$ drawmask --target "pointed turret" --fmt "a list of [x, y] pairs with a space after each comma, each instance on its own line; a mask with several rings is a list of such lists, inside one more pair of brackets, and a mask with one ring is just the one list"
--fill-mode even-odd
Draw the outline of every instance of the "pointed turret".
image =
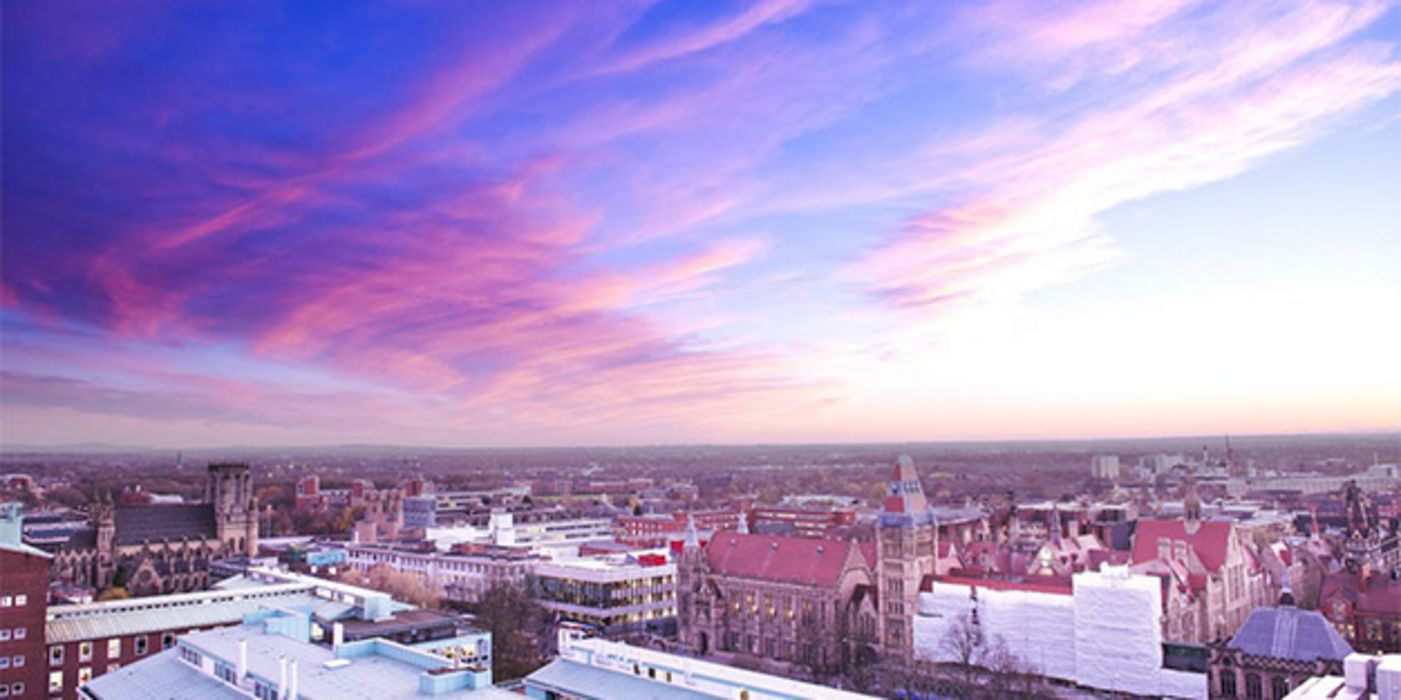
[[700, 549], [699, 540], [693, 513], [687, 515], [687, 523], [684, 536], [683, 551], [695, 551]]
[[1194, 469], [1189, 469], [1183, 487], [1184, 491], [1183, 496], [1184, 519], [1189, 522], [1197, 522], [1201, 520], [1202, 514], [1202, 505]]

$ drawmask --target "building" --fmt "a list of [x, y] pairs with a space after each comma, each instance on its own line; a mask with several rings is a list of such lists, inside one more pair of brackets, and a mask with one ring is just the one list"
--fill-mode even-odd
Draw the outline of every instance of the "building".
[[924, 494], [918, 473], [910, 457], [902, 455], [893, 469], [887, 495], [877, 522], [877, 550], [873, 581], [879, 591], [880, 603], [878, 630], [880, 643], [886, 653], [898, 658], [910, 658], [913, 652], [913, 635], [910, 622], [917, 609], [921, 583], [928, 577], [936, 574], [939, 549], [937, 520]]
[[2, 503], [0, 507], [0, 697], [39, 697], [46, 675], [44, 637], [44, 618], [51, 554], [22, 543], [23, 527], [19, 503]]
[[1286, 591], [1278, 606], [1257, 608], [1228, 642], [1210, 645], [1210, 696], [1214, 698], [1246, 698], [1264, 700], [1280, 700], [1311, 677], [1343, 673], [1344, 659], [1354, 651], [1319, 612], [1302, 610], [1294, 606], [1292, 596]]
[[422, 574], [443, 587], [446, 601], [474, 604], [486, 590], [499, 585], [523, 586], [526, 578], [544, 558], [525, 549], [490, 545], [472, 545], [460, 546], [449, 552], [440, 552], [435, 549], [410, 548], [385, 544], [350, 544], [345, 547], [349, 566], [365, 574], [377, 566], [387, 566], [397, 570]]
[[724, 532], [715, 533], [703, 548], [697, 531], [691, 521], [678, 561], [678, 600], [682, 645], [702, 655], [717, 653], [759, 656], [826, 669], [876, 657], [876, 601], [871, 569], [875, 556], [870, 543]]
[[749, 528], [748, 516], [744, 508], [724, 508], [707, 510], [681, 511], [668, 515], [652, 514], [619, 516], [616, 521], [617, 539], [627, 544], [650, 547], [663, 546], [669, 542], [681, 539], [684, 535], [688, 520], [693, 520], [698, 530], [702, 532], [735, 531]]
[[928, 577], [920, 593], [917, 612], [912, 621], [915, 660], [940, 663], [979, 662], [986, 657], [978, 651], [1000, 645], [1040, 675], [1094, 689], [1136, 695], [1194, 698], [1206, 697], [1206, 674], [1185, 664], [1175, 664], [1161, 632], [1162, 601], [1159, 580], [1150, 576], [1134, 575], [1124, 566], [1104, 566], [1100, 571], [1076, 573], [1072, 578], [1038, 577], [990, 578]]
[[73, 605], [49, 606], [43, 636], [46, 661], [43, 665], [49, 697], [77, 698], [77, 689], [86, 682], [171, 648], [180, 635], [238, 624], [248, 615], [266, 609], [294, 609], [307, 611], [311, 640], [327, 643], [339, 625], [345, 638], [383, 637], [406, 643], [438, 642], [469, 635], [473, 632], [452, 615], [418, 609], [391, 599], [387, 594], [346, 584], [269, 569], [254, 569], [249, 574], [221, 582], [215, 590]]
[[1196, 492], [1194, 479], [1189, 475], [1184, 502], [1185, 517], [1179, 519], [1151, 518], [1138, 520], [1133, 540], [1132, 560], [1135, 573], [1154, 574], [1163, 579], [1164, 611], [1164, 633], [1169, 641], [1198, 644], [1227, 639], [1243, 623], [1253, 609], [1278, 599], [1279, 583], [1272, 580], [1253, 546], [1242, 535], [1233, 520], [1201, 520], [1201, 504]]
[[1401, 655], [1374, 656], [1355, 653], [1344, 659], [1342, 675], [1332, 675], [1307, 679], [1286, 696], [1284, 700], [1387, 700], [1401, 697]]
[[1110, 481], [1117, 481], [1120, 476], [1120, 463], [1118, 455], [1095, 455], [1091, 461], [1091, 475], [1094, 479]]
[[540, 700], [572, 699], [581, 700], [802, 700], [859, 700], [873, 697], [771, 675], [743, 670], [729, 666], [595, 638], [586, 638], [577, 631], [565, 628], [559, 632], [559, 657], [525, 678], [526, 696]]
[[425, 536], [441, 549], [447, 549], [460, 544], [489, 544], [501, 547], [519, 548], [552, 555], [575, 556], [583, 543], [614, 539], [611, 519], [605, 518], [577, 518], [539, 519], [519, 522], [513, 512], [498, 509], [492, 513], [486, 528], [463, 526], [429, 529]]
[[243, 700], [250, 697], [259, 699], [332, 700], [350, 699], [377, 700], [420, 697], [467, 698], [474, 700], [519, 697], [492, 687], [490, 665], [450, 658], [419, 647], [380, 638], [353, 641], [333, 638], [328, 645], [313, 642], [309, 615], [292, 608], [270, 608], [246, 615], [241, 624], [182, 636], [170, 648], [86, 683], [83, 696], [95, 700], [133, 700], [160, 697]]
[[1312, 473], [1304, 473], [1230, 479], [1227, 484], [1228, 494], [1236, 496], [1255, 491], [1292, 491], [1307, 495], [1334, 492], [1344, 489], [1351, 483], [1366, 491], [1385, 491], [1401, 483], [1401, 479], [1394, 475], [1390, 464], [1347, 475], [1328, 475]]
[[1319, 609], [1335, 626], [1346, 641], [1359, 652], [1401, 654], [1401, 582], [1389, 575], [1371, 572], [1365, 575], [1345, 570], [1324, 575], [1319, 597]]
[[856, 512], [854, 508], [819, 505], [756, 505], [753, 511], [751, 530], [763, 534], [774, 534], [824, 538], [833, 538], [846, 534], [856, 521]]
[[563, 560], [538, 564], [531, 579], [534, 595], [543, 607], [555, 613], [560, 619], [585, 624], [608, 636], [637, 632], [648, 632], [670, 636], [676, 635], [676, 600], [677, 568], [663, 552], [637, 555], [619, 555]]
[[209, 465], [204, 504], [115, 506], [110, 499], [92, 506], [90, 528], [75, 533], [55, 554], [50, 573], [54, 583], [88, 587], [99, 590], [119, 586], [136, 596], [205, 589], [209, 583], [208, 568], [210, 560], [229, 557], [251, 557], [257, 554], [258, 530], [254, 490], [249, 467], [245, 464], [215, 464]]

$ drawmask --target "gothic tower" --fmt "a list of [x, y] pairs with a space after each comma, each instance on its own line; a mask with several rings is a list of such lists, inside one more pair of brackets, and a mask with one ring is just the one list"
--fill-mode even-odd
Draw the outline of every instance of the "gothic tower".
[[708, 607], [708, 597], [702, 589], [704, 582], [703, 560], [704, 556], [693, 515], [688, 515], [686, 530], [677, 569], [677, 582], [679, 625], [683, 644], [693, 651], [702, 654], [707, 653], [711, 644], [701, 624], [702, 606]]
[[893, 469], [888, 492], [878, 521], [877, 536], [878, 541], [876, 574], [881, 605], [879, 620], [881, 643], [886, 653], [899, 658], [912, 658], [912, 620], [917, 611], [917, 602], [920, 585], [925, 577], [936, 573], [938, 537], [936, 520], [922, 489], [918, 473], [910, 456], [902, 455]]
[[239, 555], [254, 556], [257, 552], [257, 523], [255, 499], [249, 465], [240, 463], [211, 463], [208, 468], [208, 477], [205, 501], [213, 506], [216, 526], [216, 536], [224, 545], [225, 552], [233, 556]]

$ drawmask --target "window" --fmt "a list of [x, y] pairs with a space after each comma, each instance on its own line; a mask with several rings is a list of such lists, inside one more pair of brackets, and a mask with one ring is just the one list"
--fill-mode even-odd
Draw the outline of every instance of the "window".
[[23, 606], [27, 605], [27, 594], [19, 594], [14, 597], [14, 606]]
[[61, 645], [50, 646], [49, 654], [50, 665], [62, 665], [64, 658], [64, 647]]
[[10, 657], [0, 657], [0, 670], [9, 668], [10, 664]]
[[91, 641], [84, 641], [79, 644], [78, 650], [79, 662], [86, 662], [91, 661], [93, 653], [93, 645]]
[[140, 655], [146, 654], [147, 650], [147, 637], [144, 635], [134, 637], [134, 644], [135, 654]]
[[0, 596], [0, 607], [10, 607], [13, 603], [13, 598], [7, 595], [5, 596]]
[[1290, 691], [1288, 679], [1283, 676], [1274, 676], [1271, 681], [1271, 695], [1275, 698], [1284, 698]]
[[0, 641], [8, 641], [11, 637], [11, 631], [7, 628], [0, 628]]
[[109, 639], [107, 643], [107, 659], [115, 659], [120, 657], [121, 653], [121, 640], [117, 638], [115, 639]]
[[26, 689], [25, 682], [16, 682], [11, 684], [11, 691], [12, 695], [18, 696], [22, 696]]
[[18, 627], [14, 629], [13, 635], [14, 639], [19, 640], [25, 639], [27, 636], [27, 628], [23, 627]]
[[172, 647], [176, 636], [172, 632], [167, 632], [162, 635], [162, 649], [168, 649]]
[[0, 697], [5, 697], [9, 695], [10, 688], [8, 684], [0, 684]]
[[1245, 679], [1246, 693], [1246, 697], [1251, 700], [1263, 700], [1263, 690], [1260, 675], [1253, 673], [1247, 673]]
[[1233, 698], [1237, 696], [1236, 676], [1234, 670], [1227, 670], [1220, 673], [1219, 680], [1220, 693], [1223, 698]]
[[26, 657], [23, 655], [17, 655], [12, 658], [12, 666], [15, 668], [20, 668], [26, 666]]
[[63, 689], [63, 671], [59, 670], [50, 672], [48, 680], [49, 690], [50, 693], [61, 693]]
[[92, 668], [86, 666], [79, 668], [77, 680], [78, 685], [84, 685], [91, 681], [92, 677]]

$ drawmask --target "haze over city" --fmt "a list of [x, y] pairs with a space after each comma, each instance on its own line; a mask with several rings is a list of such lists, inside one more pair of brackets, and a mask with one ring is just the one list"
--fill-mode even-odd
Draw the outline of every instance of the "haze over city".
[[1389, 2], [1027, 2], [886, 4], [772, 0], [758, 3], [210, 4], [23, 2], [4, 6], [3, 280], [0, 284], [0, 436], [6, 444], [106, 443], [166, 447], [383, 443], [441, 446], [877, 441], [1385, 431], [1401, 426], [1398, 166], [1401, 13]]

